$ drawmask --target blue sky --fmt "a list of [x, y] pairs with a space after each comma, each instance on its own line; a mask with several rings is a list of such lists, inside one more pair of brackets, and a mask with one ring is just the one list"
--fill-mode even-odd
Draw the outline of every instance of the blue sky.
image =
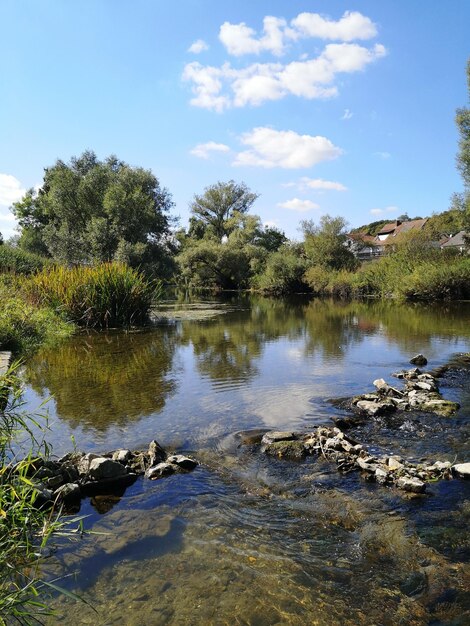
[[469, 55], [470, 2], [466, 0], [299, 1], [183, 0], [173, 3], [154, 0], [0, 0], [0, 232], [9, 237], [15, 226], [7, 207], [27, 188], [41, 184], [43, 168], [90, 148], [102, 159], [112, 153], [131, 164], [151, 169], [172, 194], [182, 226], [187, 226], [191, 197], [219, 179], [243, 181], [260, 195], [252, 210], [266, 223], [277, 225], [291, 237], [297, 237], [300, 219], [317, 219], [324, 213], [344, 216], [353, 227], [378, 219], [393, 219], [402, 213], [423, 216], [448, 209], [450, 194], [463, 188], [454, 164], [458, 138], [454, 123], [455, 108], [467, 105], [465, 64]]

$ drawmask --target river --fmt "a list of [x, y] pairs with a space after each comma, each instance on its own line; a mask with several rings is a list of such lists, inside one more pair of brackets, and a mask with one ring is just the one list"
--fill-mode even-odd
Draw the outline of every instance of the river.
[[[73, 448], [102, 452], [118, 448], [144, 449], [154, 437], [166, 448], [191, 454], [202, 462], [194, 472], [154, 481], [140, 479], [123, 494], [83, 501], [81, 513], [91, 534], [61, 545], [45, 566], [50, 577], [64, 577], [58, 583], [90, 604], [62, 596], [52, 599], [58, 613], [48, 624], [141, 625], [389, 625], [462, 625], [470, 623], [469, 562], [470, 481], [452, 480], [431, 484], [427, 495], [411, 497], [397, 490], [364, 481], [358, 473], [341, 476], [334, 465], [316, 457], [300, 463], [264, 457], [248, 446], [240, 446], [240, 431], [255, 429], [307, 430], [345, 413], [328, 400], [373, 390], [372, 381], [378, 377], [397, 384], [391, 373], [409, 366], [409, 359], [420, 351], [429, 359], [429, 368], [444, 364], [454, 353], [470, 351], [470, 303], [439, 305], [403, 305], [387, 302], [337, 303], [306, 298], [284, 299], [228, 295], [220, 299], [193, 300], [185, 298], [161, 306], [158, 326], [141, 332], [84, 333], [54, 348], [43, 349], [24, 365], [26, 407], [33, 409], [48, 398], [49, 430], [47, 437], [57, 455]], [[375, 451], [401, 455], [410, 460], [470, 461], [470, 389], [460, 378], [446, 378], [440, 387], [444, 397], [461, 402], [461, 410], [451, 418], [412, 413], [394, 421], [380, 420], [353, 429], [354, 437]]]

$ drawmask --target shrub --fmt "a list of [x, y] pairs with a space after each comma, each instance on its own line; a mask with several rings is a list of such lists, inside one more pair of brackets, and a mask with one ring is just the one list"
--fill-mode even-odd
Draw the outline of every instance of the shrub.
[[51, 262], [46, 259], [38, 255], [5, 244], [0, 247], [0, 273], [31, 274], [40, 270]]
[[253, 282], [254, 287], [273, 294], [280, 294], [300, 292], [308, 290], [308, 286], [304, 280], [304, 275], [306, 268], [306, 261], [292, 247], [285, 245], [268, 257], [264, 271], [261, 275], [257, 276]]
[[148, 319], [149, 310], [161, 292], [161, 283], [157, 281], [147, 281], [140, 272], [121, 263], [104, 263], [94, 267], [79, 266], [70, 269], [60, 266], [45, 270], [33, 276], [24, 283], [24, 289], [34, 304], [52, 307], [55, 311], [63, 313], [70, 320], [80, 325], [96, 327], [125, 327], [144, 322]]

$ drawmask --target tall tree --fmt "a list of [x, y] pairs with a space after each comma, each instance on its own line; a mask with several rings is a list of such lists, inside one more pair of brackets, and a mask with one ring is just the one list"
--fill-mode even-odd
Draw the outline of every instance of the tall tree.
[[[205, 228], [204, 233], [221, 241], [224, 236], [228, 236], [236, 226], [233, 220], [237, 213], [242, 214], [247, 213], [259, 195], [252, 192], [243, 182], [239, 183], [231, 180], [227, 182], [220, 182], [205, 188], [203, 195], [195, 195], [190, 207], [195, 219], [203, 224]], [[192, 227], [195, 231], [196, 225], [193, 221]]]
[[[467, 232], [467, 240], [470, 240], [469, 231], [470, 233], [470, 108], [464, 107], [456, 110], [456, 122], [459, 133], [459, 150], [457, 156], [457, 167], [462, 176], [464, 184], [464, 191], [458, 194], [454, 194], [452, 198], [452, 209], [463, 212], [464, 218], [464, 227]], [[467, 81], [469, 100], [470, 102], [470, 57], [467, 63]]]
[[170, 193], [163, 188], [151, 171], [138, 167], [132, 167], [112, 156], [100, 162], [92, 151], [87, 151], [78, 157], [73, 157], [68, 164], [59, 159], [52, 167], [46, 168], [43, 183], [39, 191], [29, 190], [23, 198], [12, 207], [21, 229], [20, 245], [36, 252], [46, 253], [56, 260], [70, 264], [97, 261], [106, 261], [126, 257], [136, 263], [161, 255], [164, 251], [169, 233], [170, 219], [168, 213], [173, 204]]
[[357, 262], [354, 256], [344, 245], [347, 226], [346, 220], [341, 217], [333, 217], [325, 215], [320, 218], [320, 223], [318, 226], [311, 220], [305, 220], [301, 222], [301, 227], [304, 233], [305, 239], [304, 247], [306, 256], [312, 265], [322, 267], [329, 270], [353, 269], [357, 266]]

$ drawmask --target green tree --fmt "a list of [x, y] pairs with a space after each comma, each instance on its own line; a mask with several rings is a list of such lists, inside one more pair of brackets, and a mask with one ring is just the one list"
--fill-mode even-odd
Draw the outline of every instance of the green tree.
[[204, 236], [210, 236], [220, 241], [232, 232], [236, 225], [233, 219], [238, 214], [243, 214], [247, 213], [259, 195], [252, 192], [243, 182], [239, 183], [231, 180], [227, 182], [220, 182], [205, 188], [203, 195], [195, 195], [190, 207], [195, 219], [190, 227], [194, 233], [198, 233], [197, 238]]
[[78, 157], [73, 157], [68, 164], [59, 160], [51, 167], [45, 169], [43, 184], [39, 191], [29, 190], [21, 200], [13, 205], [12, 210], [17, 218], [21, 229], [20, 246], [51, 257], [55, 260], [69, 264], [75, 264], [126, 259], [134, 265], [152, 261], [170, 253], [169, 242], [170, 217], [168, 213], [173, 204], [170, 193], [163, 188], [151, 171], [138, 167], [132, 167], [112, 156], [100, 162], [92, 151], [87, 151]]
[[[452, 201], [452, 208], [459, 210], [464, 214], [464, 229], [470, 232], [470, 107], [463, 107], [456, 110], [456, 123], [459, 133], [459, 148], [457, 156], [457, 167], [462, 177], [464, 185], [464, 191], [458, 194], [454, 194]], [[469, 99], [470, 101], [470, 57], [467, 63], [467, 82]]]
[[357, 261], [352, 253], [344, 245], [347, 227], [347, 223], [345, 219], [341, 217], [333, 217], [325, 215], [320, 218], [320, 223], [318, 226], [311, 220], [305, 220], [301, 222], [301, 227], [304, 233], [305, 241], [304, 243], [305, 253], [310, 265], [323, 267], [328, 270], [354, 270], [357, 266]]

